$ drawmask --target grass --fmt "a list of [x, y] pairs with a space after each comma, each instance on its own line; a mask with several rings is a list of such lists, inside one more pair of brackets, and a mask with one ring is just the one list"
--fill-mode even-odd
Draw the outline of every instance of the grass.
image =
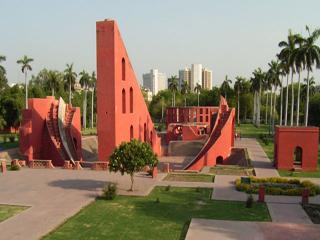
[[307, 204], [303, 205], [303, 207], [306, 213], [307, 213], [311, 220], [314, 224], [320, 224], [320, 205], [318, 204]]
[[19, 213], [28, 208], [28, 207], [23, 206], [5, 205], [0, 204], [0, 222], [1, 222]]
[[[191, 218], [202, 218], [228, 220], [257, 221], [271, 221], [268, 210], [265, 204], [258, 203], [254, 204], [253, 208], [245, 208], [245, 202], [221, 201], [213, 201], [209, 199], [212, 193], [212, 189], [178, 188], [170, 187], [170, 191], [166, 191], [164, 187], [157, 187], [146, 197], [139, 197], [119, 196], [114, 200], [110, 201], [99, 199], [86, 207], [55, 230], [43, 238], [47, 240], [82, 239], [162, 239], [170, 240], [173, 239], [184, 239], [190, 222]], [[158, 197], [159, 202], [155, 201]]]
[[[268, 144], [265, 143], [258, 137], [262, 134], [269, 134], [269, 129], [267, 125], [262, 125], [258, 128], [256, 127], [252, 124], [242, 124], [239, 126], [237, 126], [236, 130], [241, 132], [241, 136], [243, 137], [256, 138], [264, 150], [270, 160], [273, 161], [274, 159], [273, 154], [274, 156], [274, 146], [272, 138], [272, 136]], [[318, 169], [317, 171], [307, 172], [294, 172], [286, 170], [278, 170], [280, 176], [285, 177], [293, 177], [314, 178], [320, 178], [320, 146], [319, 144], [318, 151]]]
[[175, 181], [192, 182], [214, 182], [214, 175], [210, 174], [189, 173], [169, 173], [165, 178], [164, 180], [167, 181]]
[[[11, 148], [15, 148], [19, 147], [19, 142], [18, 135], [16, 134], [0, 134], [0, 151], [3, 150], [9, 149]], [[9, 138], [11, 136], [15, 137], [14, 141], [12, 143]]]
[[97, 135], [97, 129], [95, 128], [85, 128], [87, 129], [83, 129], [81, 130], [82, 136], [84, 136]]
[[243, 167], [235, 165], [225, 165], [221, 166], [217, 165], [217, 166], [210, 168], [210, 170], [209, 172], [216, 175], [227, 175], [246, 176], [252, 176], [254, 175], [253, 168], [247, 167]]

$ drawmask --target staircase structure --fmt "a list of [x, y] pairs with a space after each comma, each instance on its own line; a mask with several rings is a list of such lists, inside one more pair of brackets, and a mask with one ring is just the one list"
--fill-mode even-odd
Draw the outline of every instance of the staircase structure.
[[27, 161], [36, 160], [51, 160], [54, 166], [63, 166], [65, 161], [69, 161], [74, 166], [76, 161], [81, 161], [82, 157], [81, 142], [80, 109], [72, 107], [71, 105], [65, 103], [62, 98], [55, 100], [54, 97], [48, 97], [43, 99], [29, 99], [29, 109], [23, 111], [22, 125], [19, 131], [20, 133], [20, 151], [25, 157]]
[[232, 147], [234, 146], [234, 133], [235, 135], [234, 122], [235, 110], [228, 107], [227, 101], [221, 96], [220, 102], [219, 109], [211, 132], [206, 142], [203, 147], [198, 154], [185, 168], [185, 170], [200, 170], [206, 166], [213, 166], [218, 163], [222, 164], [229, 155], [230, 155]]

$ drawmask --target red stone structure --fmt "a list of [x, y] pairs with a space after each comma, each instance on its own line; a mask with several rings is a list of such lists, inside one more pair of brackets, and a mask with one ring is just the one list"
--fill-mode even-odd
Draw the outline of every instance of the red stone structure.
[[133, 138], [150, 143], [155, 153], [159, 155], [161, 154], [160, 138], [158, 137], [136, 78], [116, 22], [112, 20], [101, 21], [96, 23], [97, 45], [97, 102], [98, 126], [97, 130], [98, 134], [98, 156], [100, 161], [108, 161], [111, 154], [115, 147], [124, 141], [129, 141]]
[[279, 169], [284, 169], [288, 170], [295, 169], [300, 169], [306, 171], [313, 171], [317, 170], [318, 153], [319, 133], [319, 127], [286, 127], [276, 126], [275, 137], [274, 152], [275, 166]]
[[82, 160], [81, 135], [80, 110], [79, 108], [75, 108], [68, 104], [65, 104], [62, 98], [55, 100], [54, 97], [48, 97], [46, 98], [34, 98], [28, 100], [29, 109], [23, 110], [22, 115], [22, 122], [19, 131], [20, 151], [27, 161], [29, 166], [40, 167], [47, 167], [52, 168], [52, 165], [57, 166], [64, 166], [65, 161], [68, 160], [73, 164], [77, 161]]

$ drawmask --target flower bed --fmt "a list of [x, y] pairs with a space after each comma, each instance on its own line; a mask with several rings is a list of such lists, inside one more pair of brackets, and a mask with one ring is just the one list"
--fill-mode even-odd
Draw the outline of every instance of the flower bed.
[[302, 194], [303, 189], [309, 189], [310, 196], [314, 196], [320, 193], [320, 187], [316, 185], [309, 181], [301, 181], [298, 179], [289, 179], [277, 177], [269, 178], [260, 178], [250, 177], [248, 182], [241, 182], [241, 179], [237, 179], [235, 182], [236, 188], [238, 191], [242, 191], [251, 194], [258, 194], [260, 184], [264, 186], [267, 195], [278, 195], [299, 196]]

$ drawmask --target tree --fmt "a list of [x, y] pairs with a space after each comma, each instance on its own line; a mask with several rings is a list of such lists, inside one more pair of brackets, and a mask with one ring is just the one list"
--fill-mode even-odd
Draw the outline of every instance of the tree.
[[90, 78], [89, 86], [91, 90], [91, 128], [95, 127], [94, 126], [94, 95], [96, 87], [96, 76], [95, 71], [93, 71]]
[[194, 90], [197, 94], [198, 105], [199, 107], [200, 101], [199, 103], [200, 97], [199, 99], [201, 89], [202, 89], [200, 84], [198, 83], [197, 83], [194, 89]]
[[21, 69], [23, 74], [24, 72], [25, 76], [25, 108], [28, 109], [28, 88], [27, 77], [27, 73], [28, 71], [32, 71], [32, 68], [30, 64], [33, 61], [35, 61], [31, 58], [29, 58], [25, 55], [20, 59], [16, 61], [18, 62], [16, 63], [21, 64]]
[[251, 83], [251, 89], [254, 93], [254, 116], [253, 121], [255, 125], [259, 127], [260, 125], [260, 119], [261, 99], [261, 95], [262, 87], [264, 83], [266, 74], [260, 69], [262, 68], [257, 68], [259, 69], [254, 70], [253, 74], [253, 78], [250, 79]]
[[237, 75], [236, 80], [234, 86], [234, 88], [237, 93], [237, 121], [239, 126], [240, 122], [240, 116], [239, 118], [240, 114], [240, 91], [241, 91], [243, 87], [243, 83], [245, 82], [245, 78], [238, 76]]
[[225, 93], [224, 98], [225, 96], [226, 101], [227, 99], [227, 92], [230, 88], [230, 84], [232, 84], [232, 80], [228, 79], [228, 77], [226, 74], [225, 79], [222, 84], [221, 87], [221, 91]]
[[187, 81], [184, 81], [182, 84], [181, 89], [181, 93], [184, 97], [185, 104], [184, 104], [186, 108], [187, 104], [187, 94], [190, 93], [190, 87]]
[[168, 86], [169, 90], [173, 93], [172, 100], [172, 106], [175, 107], [175, 95], [178, 90], [178, 79], [176, 75], [172, 75], [174, 76], [171, 76], [168, 80], [169, 85]]
[[301, 53], [303, 56], [303, 63], [305, 67], [307, 70], [307, 84], [306, 97], [305, 118], [305, 126], [308, 126], [308, 122], [309, 102], [309, 93], [310, 81], [309, 83], [310, 77], [309, 75], [312, 71], [315, 64], [318, 69], [320, 66], [320, 47], [316, 45], [316, 41], [317, 41], [320, 35], [320, 29], [315, 29], [311, 34], [308, 26], [306, 26], [306, 29], [309, 35], [305, 40], [301, 47]]
[[133, 191], [134, 179], [134, 173], [141, 171], [146, 165], [152, 168], [156, 166], [158, 162], [157, 156], [154, 153], [151, 147], [148, 143], [139, 141], [133, 138], [130, 142], [125, 142], [121, 143], [118, 147], [116, 147], [114, 151], [110, 157], [109, 165], [109, 172], [120, 172], [123, 176], [125, 173], [130, 175], [131, 181], [131, 186], [130, 191]]
[[[290, 125], [293, 126], [294, 103], [294, 99], [293, 80], [293, 76], [295, 71], [294, 64], [294, 54], [296, 47], [297, 44], [301, 43], [303, 39], [302, 38], [299, 34], [292, 34], [291, 30], [289, 30], [289, 35], [288, 33], [287, 41], [282, 41], [279, 43], [279, 47], [283, 48], [282, 49], [279, 55], [280, 59], [286, 62], [288, 66], [287, 66], [290, 71], [291, 68], [291, 110], [290, 121]], [[288, 82], [287, 84], [286, 107], [285, 125], [287, 125], [287, 121], [288, 101]]]
[[50, 70], [49, 69], [47, 76], [47, 81], [48, 85], [51, 90], [51, 95], [54, 96], [55, 96], [55, 91], [59, 86], [60, 79], [60, 75], [58, 71]]
[[71, 64], [66, 64], [66, 69], [64, 71], [64, 77], [65, 83], [69, 90], [69, 104], [71, 104], [72, 92], [73, 86], [74, 86], [77, 75], [76, 72], [73, 71], [73, 63]]
[[90, 81], [90, 77], [88, 73], [84, 70], [79, 74], [80, 76], [80, 81], [79, 81], [83, 90], [84, 90], [84, 94], [83, 109], [83, 128], [86, 129], [86, 125], [87, 111], [87, 92], [89, 87]]
[[[7, 83], [6, 72], [5, 68], [1, 65], [0, 66], [0, 91], [4, 89], [6, 86], [7, 88]], [[0, 64], [1, 62], [6, 60], [6, 57], [2, 55], [0, 55]]]

